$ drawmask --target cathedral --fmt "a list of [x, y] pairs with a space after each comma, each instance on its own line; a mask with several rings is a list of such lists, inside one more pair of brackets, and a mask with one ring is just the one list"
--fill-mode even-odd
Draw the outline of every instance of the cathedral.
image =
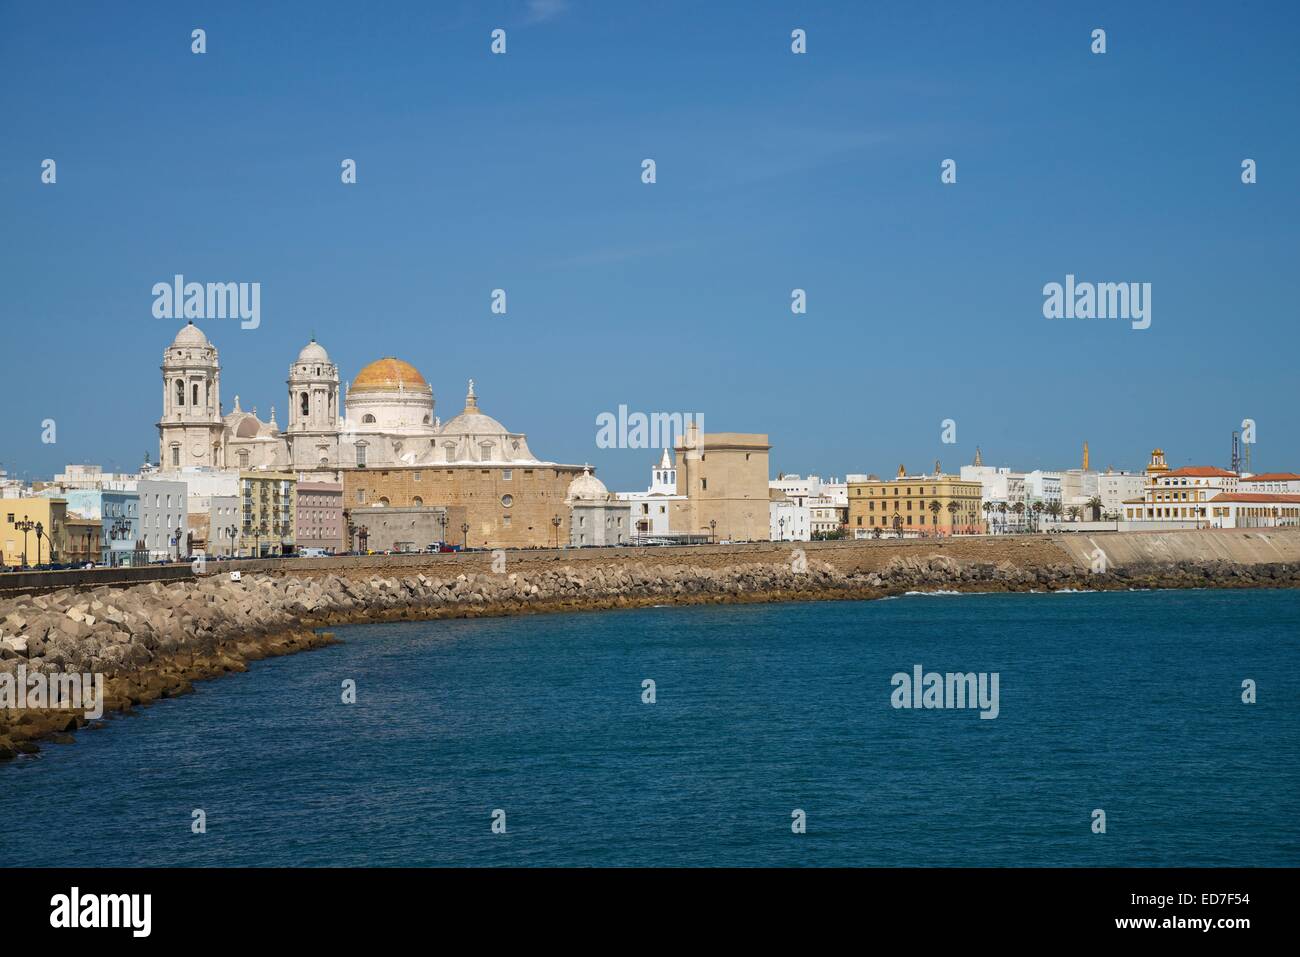
[[479, 409], [471, 378], [463, 411], [444, 424], [434, 413], [434, 391], [416, 368], [397, 357], [381, 358], [364, 367], [340, 395], [339, 368], [315, 339], [306, 344], [288, 368], [286, 420], [282, 430], [274, 406], [264, 422], [255, 408], [245, 412], [236, 394], [231, 411], [225, 412], [220, 395], [220, 364], [217, 350], [199, 328], [190, 322], [181, 329], [163, 356], [163, 412], [159, 424], [159, 465], [165, 469], [195, 467], [284, 470], [312, 474], [318, 480], [338, 481], [342, 470], [354, 468], [453, 465], [513, 466], [544, 465], [531, 454], [524, 434], [511, 432]]

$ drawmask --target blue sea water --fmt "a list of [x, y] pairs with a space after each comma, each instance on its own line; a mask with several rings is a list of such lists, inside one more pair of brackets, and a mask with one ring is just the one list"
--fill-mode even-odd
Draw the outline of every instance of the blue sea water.
[[[338, 630], [345, 644], [254, 664], [248, 673], [200, 684], [196, 695], [165, 701], [0, 768], [0, 865], [1296, 865], [1300, 863], [1300, 601], [1298, 591], [1158, 591], [1024, 595], [920, 595], [880, 601], [651, 608], [631, 611], [356, 626]], [[989, 721], [973, 710], [902, 710], [890, 706], [893, 673], [927, 670], [998, 672], [1000, 714]], [[357, 704], [340, 703], [344, 679], [357, 681]], [[1257, 682], [1258, 702], [1242, 703], [1242, 680]], [[206, 812], [207, 833], [190, 832], [195, 808]], [[806, 812], [807, 833], [791, 832], [793, 810]], [[1092, 833], [1092, 811], [1105, 810], [1106, 834]], [[656, 703], [642, 703], [644, 679], [655, 681]], [[506, 834], [490, 829], [495, 809], [505, 811]]]

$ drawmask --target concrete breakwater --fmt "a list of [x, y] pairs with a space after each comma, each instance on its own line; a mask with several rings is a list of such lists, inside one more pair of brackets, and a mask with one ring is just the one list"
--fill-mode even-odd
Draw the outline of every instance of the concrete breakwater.
[[638, 607], [643, 605], [874, 598], [917, 590], [1006, 591], [1180, 587], [1300, 587], [1300, 561], [1237, 562], [1218, 559], [1170, 562], [1127, 562], [1098, 573], [1056, 549], [1049, 564], [1039, 549], [1027, 562], [959, 557], [931, 543], [930, 555], [914, 548], [868, 567], [838, 567], [798, 547], [785, 548], [786, 560], [715, 565], [633, 563], [612, 558], [557, 567], [517, 564], [521, 571], [445, 573], [456, 569], [438, 566], [438, 577], [411, 570], [397, 577], [354, 568], [351, 574], [246, 574], [237, 582], [224, 575], [166, 584], [156, 582], [124, 588], [64, 589], [0, 601], [0, 759], [38, 750], [43, 737], [67, 744], [69, 732], [89, 724], [81, 707], [13, 707], [4, 697], [7, 679], [11, 694], [18, 675], [102, 675], [104, 713], [129, 713], [137, 706], [191, 691], [194, 681], [245, 670], [250, 660], [319, 647], [335, 640], [324, 628], [347, 623]]

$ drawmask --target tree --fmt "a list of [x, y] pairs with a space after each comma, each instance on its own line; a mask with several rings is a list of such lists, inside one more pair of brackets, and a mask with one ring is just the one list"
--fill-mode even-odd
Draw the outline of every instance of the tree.
[[951, 534], [956, 534], [957, 521], [956, 516], [961, 505], [954, 499], [948, 502], [946, 507], [950, 515], [950, 530]]
[[933, 517], [932, 522], [932, 526], [937, 536], [938, 533], [938, 517], [942, 509], [940, 502], [936, 500], [931, 500], [928, 507]]
[[1078, 505], [1072, 506], [1068, 509], [1068, 514], [1071, 521], [1078, 522], [1082, 514], [1082, 510]]
[[1093, 496], [1088, 500], [1087, 505], [1092, 513], [1092, 521], [1096, 521], [1100, 520], [1100, 515], [1102, 504], [1101, 500], [1099, 496]]
[[1063, 509], [1062, 504], [1058, 501], [1055, 500], [1047, 504], [1046, 511], [1054, 520], [1059, 522]]

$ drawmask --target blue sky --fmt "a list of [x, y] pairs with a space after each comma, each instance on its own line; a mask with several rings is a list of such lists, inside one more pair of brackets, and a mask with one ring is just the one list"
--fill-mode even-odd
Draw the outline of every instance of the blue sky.
[[[1157, 444], [1177, 463], [1227, 464], [1231, 431], [1247, 416], [1258, 422], [1255, 468], [1300, 469], [1296, 397], [1300, 17], [1295, 4], [519, 2], [295, 5], [254, 3], [0, 4], [0, 313], [4, 382], [0, 465], [35, 476], [81, 460], [132, 467], [157, 451], [161, 355], [179, 323], [152, 317], [151, 285], [171, 278], [262, 283], [262, 324], [254, 331], [220, 319], [200, 323], [222, 352], [224, 401], [286, 415], [286, 368], [313, 332], [350, 378], [370, 359], [395, 353], [430, 379], [443, 420], [459, 411], [471, 375], [485, 411], [527, 435], [539, 457], [594, 464], [613, 489], [643, 488], [654, 453], [596, 448], [596, 415], [618, 409], [703, 413], [707, 430], [768, 432], [776, 471], [834, 474], [961, 465], [981, 446], [986, 462], [1027, 468], [1075, 466], [1086, 438], [1094, 465], [1138, 468]], [[1042, 287], [1070, 273], [1083, 280], [1151, 282], [1153, 323], [1044, 319]], [[489, 32], [507, 29], [508, 54], [489, 54]], [[490, 290], [507, 289], [507, 316], [490, 313]], [[808, 30], [808, 54], [789, 52], [792, 28]], [[358, 161], [357, 185], [339, 183], [343, 158]], [[57, 159], [58, 184], [41, 185], [40, 162]], [[1240, 161], [1257, 160], [1259, 183], [1241, 184]], [[790, 313], [794, 287], [808, 290], [808, 314]], [[1092, 28], [1107, 30], [1107, 54], [1089, 52]], [[940, 184], [940, 162], [957, 160], [958, 183]], [[207, 30], [208, 53], [189, 52], [194, 27]], [[41, 420], [57, 421], [57, 445], [41, 444]], [[640, 183], [644, 157], [657, 160], [658, 183]], [[957, 445], [940, 443], [943, 419], [957, 420]]]

